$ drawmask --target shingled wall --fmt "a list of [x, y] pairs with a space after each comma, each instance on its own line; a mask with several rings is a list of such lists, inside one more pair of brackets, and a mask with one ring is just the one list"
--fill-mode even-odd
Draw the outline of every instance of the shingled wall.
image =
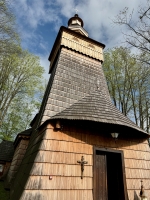
[[[140, 189], [140, 181], [143, 180], [143, 181], [148, 198], [150, 195], [150, 187], [149, 183], [150, 177], [150, 149], [146, 140], [135, 137], [130, 138], [120, 134], [120, 138], [115, 142], [113, 138], [103, 130], [101, 130], [101, 127], [97, 130], [79, 127], [75, 124], [70, 126], [68, 121], [68, 125], [65, 124], [62, 131], [56, 131], [53, 126], [49, 124], [46, 130], [42, 130], [37, 137], [34, 138], [33, 146], [28, 151], [24, 160], [22, 169], [24, 173], [19, 172], [14, 186], [12, 186], [12, 191], [18, 191], [11, 194], [11, 199], [17, 199], [24, 200], [29, 199], [52, 200], [64, 200], [68, 199], [75, 200], [92, 200], [93, 198], [93, 156], [93, 147], [96, 146], [102, 148], [122, 150], [124, 152], [126, 177], [129, 200], [133, 200], [135, 191], [137, 195], [139, 195]], [[80, 160], [82, 155], [83, 155], [88, 163], [85, 167], [83, 180], [81, 178], [81, 167], [76, 160]], [[50, 176], [52, 176], [52, 180], [50, 180]]]
[[42, 123], [51, 117], [60, 112], [91, 92], [92, 91], [94, 91], [97, 87], [97, 82], [99, 82], [98, 85], [102, 93], [109, 99], [110, 99], [106, 82], [102, 69], [101, 62], [94, 59], [84, 55], [77, 53], [79, 52], [72, 51], [66, 48], [62, 48], [61, 51], [60, 55], [56, 64], [52, 70], [56, 70], [54, 79], [52, 79], [53, 83], [49, 82], [49, 84], [48, 89], [52, 83], [52, 85], [48, 97], [49, 98], [45, 98], [44, 108], [42, 104]]
[[5, 183], [5, 188], [8, 188], [6, 189], [10, 188], [10, 185], [13, 181], [17, 172], [19, 167], [20, 167], [20, 164], [23, 158], [27, 148], [29, 142], [29, 138], [28, 140], [26, 139], [22, 139], [17, 146], [15, 150], [13, 158], [10, 166], [9, 171], [6, 178]]

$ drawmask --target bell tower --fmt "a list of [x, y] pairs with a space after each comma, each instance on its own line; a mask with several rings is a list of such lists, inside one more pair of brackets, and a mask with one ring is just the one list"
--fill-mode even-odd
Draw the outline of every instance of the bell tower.
[[101, 65], [103, 61], [103, 50], [105, 45], [92, 39], [88, 37], [87, 31], [83, 28], [84, 24], [82, 19], [76, 14], [68, 20], [68, 28], [62, 26], [60, 29], [56, 39], [49, 57], [50, 65], [49, 71], [51, 74], [50, 80], [48, 84], [47, 89], [45, 96], [43, 100], [42, 107], [40, 113], [40, 118], [38, 126], [53, 116], [67, 108], [96, 89], [98, 84], [99, 89], [106, 98], [110, 99], [106, 82]]

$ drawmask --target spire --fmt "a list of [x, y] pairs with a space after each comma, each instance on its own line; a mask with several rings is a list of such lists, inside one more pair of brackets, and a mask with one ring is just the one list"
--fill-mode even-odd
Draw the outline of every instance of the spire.
[[68, 22], [68, 28], [85, 36], [88, 37], [88, 34], [83, 27], [84, 25], [83, 20], [79, 17], [77, 13], [73, 16], [75, 17], [71, 17]]

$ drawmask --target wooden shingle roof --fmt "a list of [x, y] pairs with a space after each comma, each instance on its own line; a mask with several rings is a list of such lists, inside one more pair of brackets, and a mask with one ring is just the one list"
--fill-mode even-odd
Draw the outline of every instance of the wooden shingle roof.
[[31, 134], [32, 128], [28, 128], [30, 129], [27, 129], [17, 134], [19, 135], [16, 136], [30, 136]]
[[51, 119], [60, 119], [79, 120], [83, 120], [99, 122], [111, 124], [113, 124], [125, 126], [131, 128], [132, 128], [146, 134], [149, 134], [140, 128], [127, 117], [118, 110], [112, 103], [109, 99], [105, 97], [103, 93], [102, 93], [98, 90], [96, 90], [91, 93], [77, 102], [72, 105], [68, 108], [52, 117]]
[[13, 157], [14, 151], [14, 146], [12, 141], [8, 141], [4, 140], [0, 143], [0, 161], [11, 161]]
[[17, 135], [14, 142], [14, 147], [16, 147], [21, 138], [26, 138], [26, 139], [30, 137], [32, 130], [32, 128], [28, 128], [30, 129], [27, 129], [17, 134]]

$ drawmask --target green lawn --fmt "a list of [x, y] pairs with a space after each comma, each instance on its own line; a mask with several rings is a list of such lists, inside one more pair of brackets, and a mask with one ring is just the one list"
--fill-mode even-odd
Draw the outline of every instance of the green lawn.
[[6, 191], [4, 188], [3, 183], [5, 182], [1, 181], [0, 182], [0, 200], [8, 200], [9, 198], [9, 191]]

